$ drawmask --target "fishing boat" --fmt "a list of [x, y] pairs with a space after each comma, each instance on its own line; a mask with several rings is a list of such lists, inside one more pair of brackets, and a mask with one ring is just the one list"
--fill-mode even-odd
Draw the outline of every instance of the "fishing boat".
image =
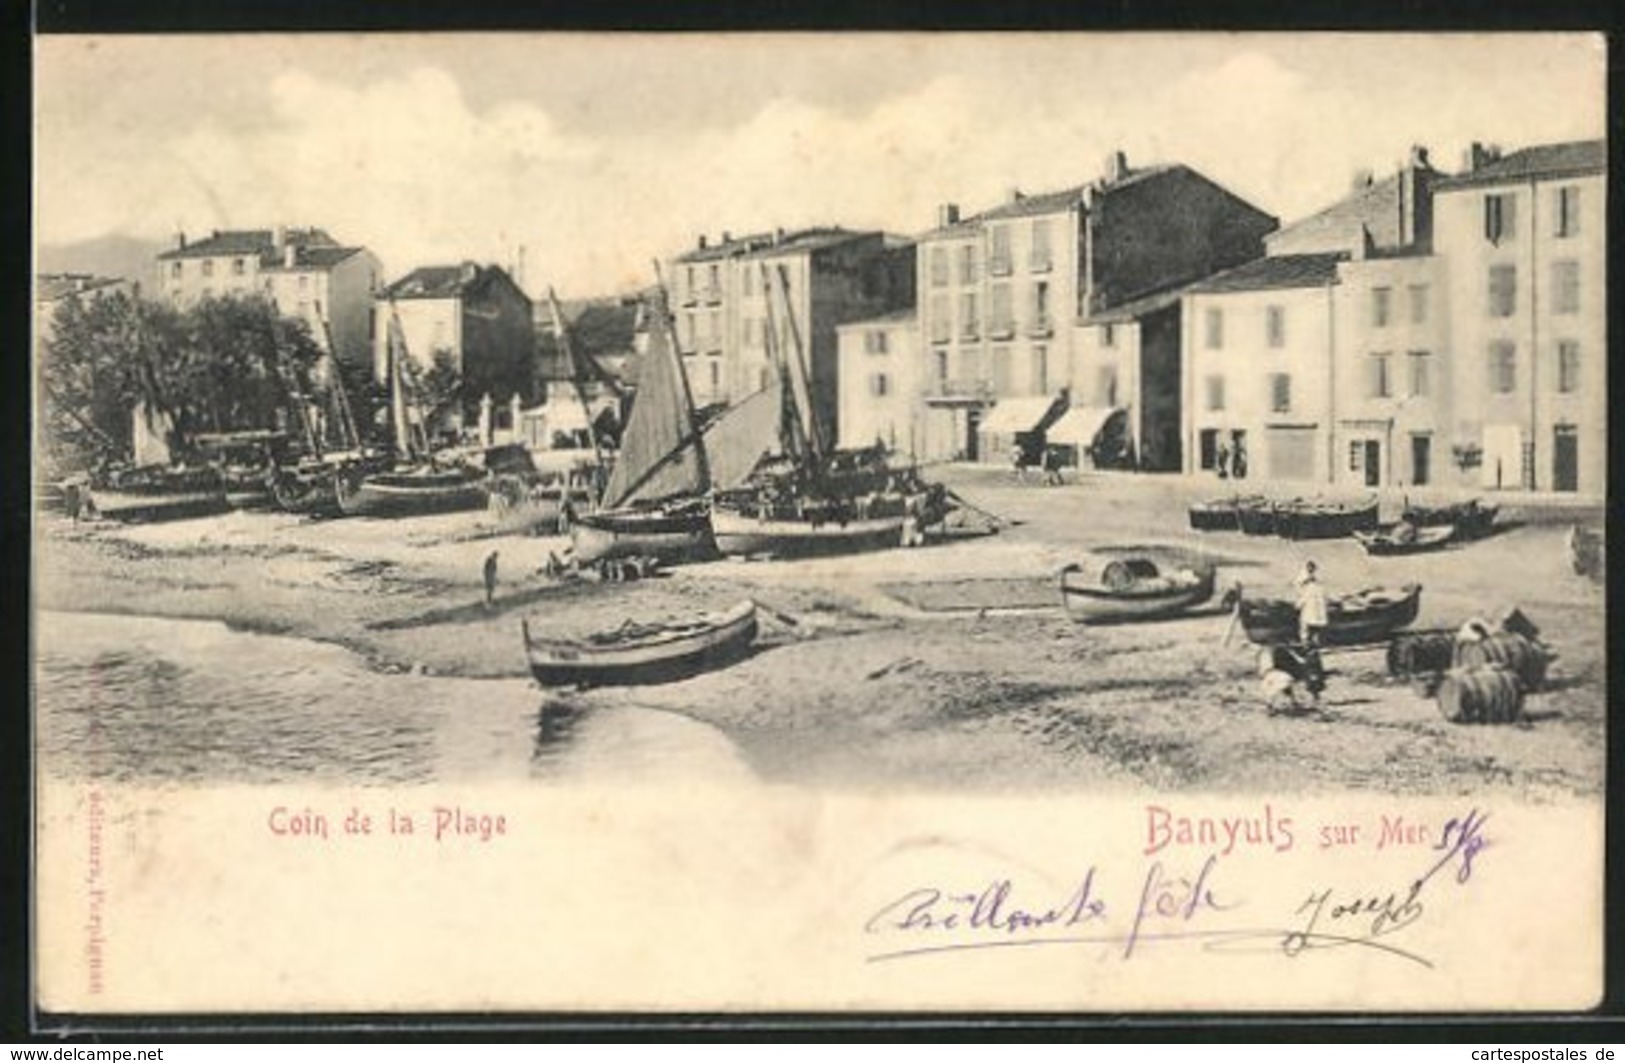
[[[769, 415], [757, 421], [763, 433], [754, 446], [735, 447], [758, 460], [739, 483], [715, 482], [710, 517], [717, 548], [728, 556], [772, 555], [781, 557], [917, 545], [923, 538], [923, 529], [942, 522], [951, 510], [944, 487], [926, 482], [914, 468], [892, 468], [880, 447], [838, 450], [829, 445], [829, 431], [818, 416], [799, 331], [788, 295], [789, 283], [782, 264], [775, 275], [762, 264], [762, 282], [768, 313], [765, 334], [776, 373], [768, 387], [753, 397]], [[780, 350], [772, 293], [776, 292], [783, 307], [791, 350]]]
[[[640, 367], [637, 393], [628, 416], [619, 451], [595, 510], [578, 514], [570, 528], [575, 559], [584, 565], [617, 558], [650, 557], [665, 563], [716, 556], [705, 495], [710, 485], [706, 450], [697, 427], [691, 393], [674, 337], [674, 328], [662, 291], [653, 301], [647, 349]], [[578, 379], [580, 374], [557, 301], [550, 291], [556, 326]]]
[[[1418, 584], [1409, 584], [1401, 588], [1375, 587], [1328, 599], [1328, 623], [1324, 631], [1324, 644], [1331, 646], [1346, 646], [1382, 642], [1417, 618], [1422, 587]], [[1280, 599], [1246, 597], [1237, 590], [1226, 596], [1234, 604], [1242, 626], [1251, 641], [1264, 646], [1297, 642], [1299, 635], [1299, 612], [1296, 602]]]
[[1402, 520], [1418, 527], [1451, 526], [1454, 530], [1456, 540], [1469, 540], [1483, 537], [1490, 533], [1499, 512], [1499, 505], [1485, 505], [1475, 498], [1465, 502], [1439, 507], [1432, 507], [1410, 504], [1407, 498], [1401, 514]]
[[1401, 524], [1374, 531], [1354, 531], [1353, 536], [1370, 556], [1398, 556], [1432, 551], [1444, 548], [1454, 538], [1454, 528], [1450, 526], [1423, 527], [1418, 528], [1401, 521]]
[[1274, 532], [1280, 537], [1295, 540], [1344, 538], [1356, 531], [1375, 531], [1378, 526], [1378, 501], [1375, 497], [1359, 503], [1343, 503], [1301, 499], [1274, 505]]
[[1193, 503], [1188, 508], [1189, 525], [1192, 529], [1198, 531], [1235, 531], [1241, 528], [1239, 516], [1240, 509], [1268, 504], [1261, 496], [1232, 497], [1222, 499], [1215, 499]]
[[532, 632], [528, 621], [522, 621], [522, 631], [532, 675], [544, 687], [654, 684], [668, 682], [716, 669], [741, 659], [748, 651], [758, 629], [756, 604], [748, 600], [721, 614], [681, 622], [646, 624], [628, 621], [619, 627], [581, 638], [552, 638]]
[[195, 438], [195, 444], [206, 460], [218, 470], [223, 481], [228, 503], [233, 509], [254, 509], [272, 505], [274, 501], [271, 488], [272, 473], [276, 466], [274, 454], [285, 449], [287, 441], [282, 432], [258, 430], [254, 431], [198, 434]]
[[92, 478], [88, 491], [90, 511], [101, 517], [126, 522], [151, 522], [180, 519], [220, 513], [228, 508], [225, 486], [217, 470], [207, 466], [146, 466], [112, 470]]
[[1273, 535], [1276, 531], [1276, 508], [1274, 503], [1266, 499], [1258, 498], [1237, 503], [1235, 512], [1238, 526], [1243, 533], [1254, 536]]
[[369, 463], [348, 464], [335, 470], [332, 477], [338, 511], [347, 516], [387, 517], [394, 518], [484, 508], [488, 497], [485, 471], [455, 457], [448, 458], [431, 452], [420, 419], [412, 416], [406, 365], [408, 354], [399, 315], [392, 307], [387, 344], [392, 423], [395, 433], [395, 451], [387, 467], [377, 468]]
[[1068, 564], [1058, 574], [1062, 601], [1068, 615], [1079, 624], [1103, 624], [1161, 619], [1177, 616], [1209, 600], [1214, 593], [1215, 571], [1211, 566], [1174, 567], [1145, 556], [1129, 555]]

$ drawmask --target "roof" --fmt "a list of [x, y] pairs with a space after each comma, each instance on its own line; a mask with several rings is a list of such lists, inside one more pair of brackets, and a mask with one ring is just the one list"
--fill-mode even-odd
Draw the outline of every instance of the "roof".
[[1470, 172], [1441, 180], [1435, 188], [1443, 190], [1514, 181], [1557, 178], [1604, 173], [1607, 167], [1606, 142], [1600, 139], [1535, 146], [1519, 150], [1482, 164]]
[[872, 231], [856, 231], [838, 227], [826, 227], [802, 230], [785, 234], [782, 239], [776, 238], [766, 245], [747, 251], [744, 256], [762, 258], [792, 253], [815, 251], [842, 245], [858, 239], [885, 235]]
[[[991, 221], [1062, 212], [1084, 202], [1090, 185], [1078, 185], [1056, 191], [1036, 194], [1023, 194], [1018, 192], [1007, 202], [962, 219], [956, 223], [928, 231], [922, 238], [959, 233]], [[1131, 169], [1114, 181], [1098, 183], [1094, 186], [1100, 194], [1107, 194], [1127, 188], [1152, 178], [1186, 168], [1176, 164], [1166, 164]]]
[[691, 250], [675, 258], [676, 263], [690, 263], [725, 259], [748, 252], [773, 241], [774, 233], [756, 233], [735, 239], [731, 238]]
[[[256, 229], [252, 230], [216, 230], [208, 237], [165, 251], [157, 256], [160, 261], [194, 258], [257, 255], [266, 266], [280, 264], [276, 229]], [[280, 231], [283, 239], [304, 254], [320, 249], [343, 251], [333, 262], [357, 252], [360, 248], [342, 248], [332, 236], [320, 228], [291, 228]]]
[[1349, 259], [1347, 253], [1333, 253], [1282, 255], [1261, 258], [1195, 283], [1187, 290], [1194, 295], [1259, 290], [1320, 287], [1336, 283], [1338, 264]]
[[262, 265], [262, 269], [272, 271], [285, 269], [328, 268], [362, 251], [360, 247], [297, 247], [293, 267], [287, 267], [273, 256], [268, 264]]
[[64, 273], [60, 274], [40, 274], [36, 276], [35, 299], [40, 302], [53, 302], [72, 295], [88, 293], [126, 283], [120, 278], [99, 277], [89, 274]]
[[483, 269], [474, 263], [466, 262], [460, 265], [419, 267], [391, 284], [380, 295], [387, 299], [410, 299], [457, 298], [464, 294], [469, 287], [488, 274], [493, 267]]

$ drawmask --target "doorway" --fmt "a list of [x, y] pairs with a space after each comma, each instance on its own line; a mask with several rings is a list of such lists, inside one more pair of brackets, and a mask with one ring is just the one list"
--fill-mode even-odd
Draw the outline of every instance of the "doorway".
[[982, 411], [975, 409], [967, 409], [966, 414], [966, 442], [964, 450], [966, 460], [972, 462], [980, 460], [979, 434], [982, 417]]
[[1416, 434], [1411, 436], [1411, 476], [1410, 481], [1412, 485], [1422, 486], [1430, 483], [1431, 465], [1431, 436], [1426, 434]]
[[1578, 492], [1578, 437], [1575, 427], [1571, 425], [1559, 425], [1554, 429], [1553, 476], [1553, 489], [1557, 491], [1570, 492]]

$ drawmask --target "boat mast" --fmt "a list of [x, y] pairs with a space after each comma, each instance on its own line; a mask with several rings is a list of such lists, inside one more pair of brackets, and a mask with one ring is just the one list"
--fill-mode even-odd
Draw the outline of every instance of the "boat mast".
[[344, 449], [358, 449], [361, 445], [359, 432], [343, 381], [333, 342], [330, 321], [322, 303], [318, 300], [315, 305], [321, 321], [327, 345], [327, 370], [326, 375], [330, 394], [334, 397], [339, 416], [342, 441]]
[[403, 361], [406, 353], [403, 330], [395, 303], [392, 298], [390, 304], [391, 318], [386, 346], [391, 397], [391, 418], [393, 423], [397, 453], [401, 459], [409, 460], [418, 455], [407, 417]]
[[595, 496], [600, 495], [606, 481], [607, 459], [584, 388], [584, 371], [576, 356], [555, 291], [550, 284], [548, 288], [549, 305], [559, 343], [570, 369], [572, 385], [582, 408], [594, 454], [596, 485]]
[[322, 453], [321, 444], [311, 420], [308, 397], [304, 392], [291, 366], [279, 332], [273, 323], [272, 334], [276, 371], [286, 395], [291, 399], [302, 430], [307, 448], [318, 458]]
[[674, 316], [670, 309], [670, 299], [659, 260], [652, 260], [659, 293], [655, 309], [660, 319], [659, 324], [666, 331], [669, 348], [675, 361], [678, 379], [688, 422], [685, 426], [685, 438], [691, 438], [695, 451], [701, 480], [707, 490], [711, 481], [709, 463], [702, 435], [698, 429], [695, 406], [681, 350], [678, 344]]

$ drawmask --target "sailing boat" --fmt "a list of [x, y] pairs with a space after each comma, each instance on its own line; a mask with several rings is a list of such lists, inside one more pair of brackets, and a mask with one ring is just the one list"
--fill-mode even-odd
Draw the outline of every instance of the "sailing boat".
[[339, 510], [347, 516], [401, 517], [485, 507], [488, 498], [484, 471], [459, 463], [450, 465], [439, 463], [430, 451], [422, 424], [409, 417], [405, 365], [406, 345], [398, 314], [392, 308], [386, 347], [391, 398], [391, 418], [395, 431], [395, 455], [390, 467], [375, 471], [360, 467], [345, 467], [332, 477]]
[[[640, 371], [638, 388], [622, 437], [618, 458], [594, 512], [579, 515], [570, 528], [576, 558], [583, 565], [620, 557], [651, 557], [664, 561], [686, 560], [715, 555], [705, 494], [711, 484], [705, 447], [696, 428], [690, 389], [673, 336], [673, 326], [663, 289], [653, 299], [648, 346]], [[574, 355], [565, 339], [566, 354]]]
[[325, 408], [313, 409], [285, 363], [279, 367], [302, 430], [305, 454], [293, 464], [277, 463], [267, 477], [273, 500], [281, 510], [299, 514], [327, 516], [340, 515], [335, 475], [360, 471], [380, 471], [387, 467], [387, 457], [365, 451], [335, 357], [331, 324], [320, 303], [316, 305], [327, 343], [319, 364]]
[[788, 555], [873, 549], [918, 544], [923, 528], [942, 521], [949, 509], [943, 486], [926, 483], [914, 468], [891, 468], [881, 447], [845, 451], [832, 448], [812, 398], [810, 375], [788, 295], [788, 280], [781, 264], [775, 278], [763, 263], [763, 292], [779, 291], [796, 364], [779, 347], [771, 296], [768, 301], [767, 342], [777, 368], [778, 386], [762, 393], [778, 398], [776, 454], [759, 462], [739, 486], [719, 483], [712, 499], [711, 524], [717, 547], [727, 556]]

